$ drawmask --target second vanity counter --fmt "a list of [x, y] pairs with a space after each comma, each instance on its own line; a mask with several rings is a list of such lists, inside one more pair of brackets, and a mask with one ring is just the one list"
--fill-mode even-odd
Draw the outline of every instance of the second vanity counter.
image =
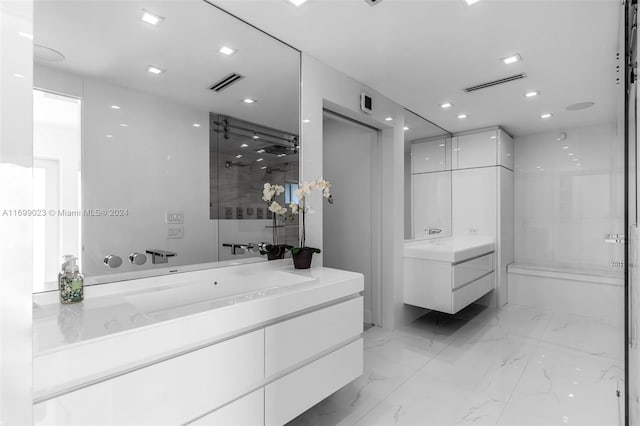
[[[363, 278], [361, 274], [320, 267], [307, 270], [295, 270], [289, 259], [214, 270], [207, 270], [86, 287], [84, 303], [61, 306], [56, 292], [34, 295], [34, 418], [40, 425], [95, 421], [91, 414], [72, 416], [62, 415], [63, 408], [81, 392], [142, 373], [147, 374], [158, 366], [226, 347], [239, 346], [225, 352], [218, 367], [233, 373], [234, 365], [223, 365], [225, 357], [244, 361], [261, 370], [253, 378], [226, 377], [217, 384], [226, 388], [216, 402], [210, 402], [210, 412], [250, 392], [266, 392], [271, 385], [273, 395], [279, 395], [272, 382], [282, 382], [292, 370], [327, 359], [334, 353], [349, 353], [335, 363], [352, 366], [337, 378], [337, 382], [311, 396], [297, 406], [290, 401], [285, 408], [263, 407], [263, 424], [277, 424], [288, 420], [317, 401], [359, 375], [362, 370], [362, 304]], [[202, 409], [176, 414], [175, 423], [188, 423], [207, 413]], [[108, 423], [116, 424], [135, 420], [145, 423], [145, 417], [122, 415], [121, 421], [109, 416]], [[237, 367], [241, 377], [252, 368]], [[234, 390], [234, 383], [243, 385]]]

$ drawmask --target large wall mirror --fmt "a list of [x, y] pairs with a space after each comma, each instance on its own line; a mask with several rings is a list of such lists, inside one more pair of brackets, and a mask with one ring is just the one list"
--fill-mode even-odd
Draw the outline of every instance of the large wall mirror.
[[[158, 1], [74, 1], [36, 0], [34, 12], [34, 205], [45, 213], [34, 222], [34, 291], [54, 289], [62, 255], [78, 255], [88, 284], [122, 279], [121, 272], [135, 277], [212, 266], [212, 262], [261, 258], [254, 244], [272, 241], [271, 214], [261, 196], [264, 182], [278, 183], [293, 191], [298, 181], [300, 70], [300, 52], [202, 0]], [[281, 242], [297, 240], [297, 224], [290, 223], [280, 229]]]
[[416, 240], [442, 237], [451, 235], [451, 203], [452, 199], [451, 188], [452, 173], [451, 168], [451, 134], [446, 130], [409, 110], [405, 110], [405, 192], [404, 197], [405, 225], [404, 240]]

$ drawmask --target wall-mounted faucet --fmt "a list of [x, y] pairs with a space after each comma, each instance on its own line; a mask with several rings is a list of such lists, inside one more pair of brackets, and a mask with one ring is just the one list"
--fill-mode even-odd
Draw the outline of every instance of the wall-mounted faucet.
[[245, 251], [252, 252], [259, 249], [259, 244], [249, 243], [244, 244], [240, 243], [223, 243], [223, 247], [227, 247], [231, 248], [231, 254], [236, 255], [244, 254]]
[[430, 228], [429, 227], [428, 232], [429, 235], [438, 234], [442, 232], [442, 230], [438, 228]]
[[151, 254], [152, 260], [152, 264], [161, 264], [168, 263], [168, 258], [171, 257], [177, 256], [177, 253], [169, 251], [157, 249], [148, 249], [144, 251], [148, 254]]

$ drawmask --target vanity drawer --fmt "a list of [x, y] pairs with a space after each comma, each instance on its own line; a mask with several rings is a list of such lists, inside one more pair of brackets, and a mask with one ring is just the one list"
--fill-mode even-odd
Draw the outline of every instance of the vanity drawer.
[[311, 407], [358, 377], [363, 373], [363, 340], [362, 338], [321, 358], [271, 383], [265, 387], [265, 426], [282, 426]]
[[476, 300], [483, 296], [490, 291], [494, 289], [495, 285], [495, 273], [493, 272], [471, 283], [452, 292], [452, 314], [456, 313]]
[[138, 425], [183, 424], [237, 397], [259, 385], [263, 379], [264, 365], [264, 330], [259, 330], [128, 373], [34, 405], [34, 424], [81, 425]]
[[452, 288], [455, 290], [481, 277], [494, 270], [494, 264], [495, 260], [493, 252], [489, 254], [467, 261], [453, 265], [452, 270]]
[[264, 389], [261, 388], [191, 423], [188, 425], [199, 426], [237, 426], [260, 425], [264, 424]]
[[265, 376], [268, 377], [322, 352], [338, 345], [361, 334], [363, 330], [363, 297], [356, 298], [270, 326], [265, 329]]

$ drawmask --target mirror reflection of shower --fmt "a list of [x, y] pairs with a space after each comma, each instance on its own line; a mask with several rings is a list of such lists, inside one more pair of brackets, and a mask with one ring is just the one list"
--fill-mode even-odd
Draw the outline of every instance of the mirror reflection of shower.
[[[295, 201], [295, 191], [298, 187], [299, 169], [299, 143], [297, 135], [227, 116], [211, 113], [210, 118], [210, 160], [211, 198], [210, 219], [219, 221], [220, 239], [219, 260], [227, 260], [233, 258], [259, 256], [257, 252], [246, 251], [242, 252], [225, 249], [224, 245], [252, 244], [272, 241], [272, 215], [262, 197], [262, 190], [265, 183], [282, 185], [286, 190], [277, 200], [281, 206]], [[279, 241], [294, 245], [298, 235], [297, 219], [290, 222], [278, 223]]]

